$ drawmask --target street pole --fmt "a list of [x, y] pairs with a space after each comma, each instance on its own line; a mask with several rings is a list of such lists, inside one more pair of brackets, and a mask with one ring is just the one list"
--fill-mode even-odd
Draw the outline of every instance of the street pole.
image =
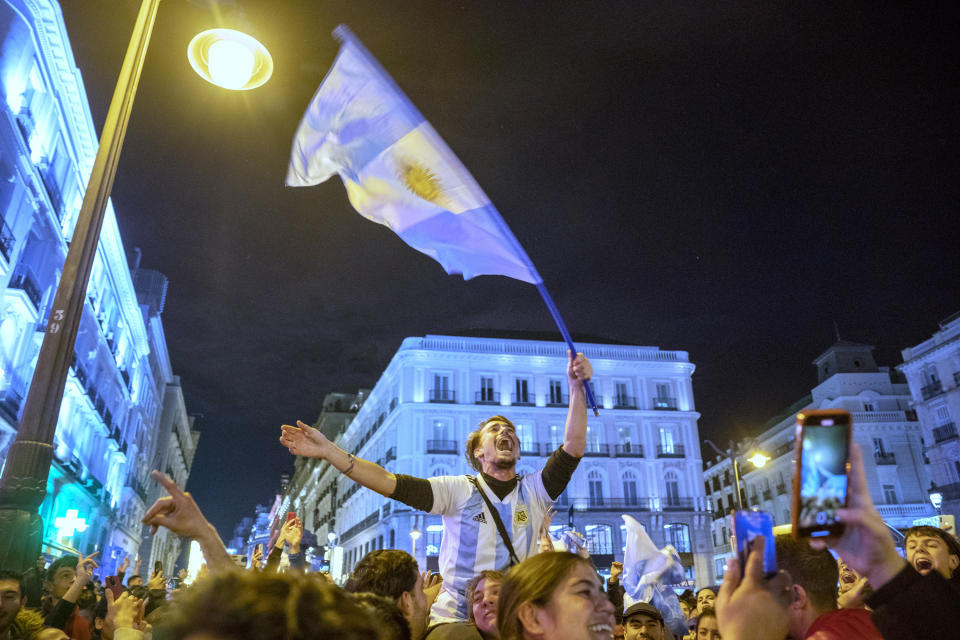
[[43, 500], [53, 454], [53, 441], [88, 283], [97, 248], [106, 206], [111, 191], [122, 146], [160, 0], [142, 0], [141, 5], [103, 128], [98, 150], [65, 262], [15, 440], [11, 445], [0, 482], [0, 568], [22, 571], [33, 565], [41, 550], [43, 527], [38, 511]]

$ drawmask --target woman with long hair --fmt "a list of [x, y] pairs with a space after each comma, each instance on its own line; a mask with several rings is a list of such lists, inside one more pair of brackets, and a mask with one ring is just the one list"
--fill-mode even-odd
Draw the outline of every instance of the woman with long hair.
[[501, 586], [497, 614], [497, 623], [501, 640], [610, 640], [615, 622], [614, 609], [603, 589], [602, 582], [589, 560], [569, 552], [551, 552], [536, 555], [525, 560], [510, 570]]

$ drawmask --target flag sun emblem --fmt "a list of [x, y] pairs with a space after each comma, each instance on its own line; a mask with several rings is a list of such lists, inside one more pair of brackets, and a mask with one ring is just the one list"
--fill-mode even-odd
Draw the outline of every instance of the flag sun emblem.
[[435, 173], [426, 166], [416, 161], [401, 160], [398, 169], [398, 177], [410, 192], [427, 201], [443, 207], [446, 198], [439, 180]]

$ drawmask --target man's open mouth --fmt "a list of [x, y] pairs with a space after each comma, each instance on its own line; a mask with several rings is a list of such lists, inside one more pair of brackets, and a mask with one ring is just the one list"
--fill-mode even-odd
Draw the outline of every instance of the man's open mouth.
[[922, 572], [931, 570], [933, 568], [933, 564], [931, 560], [927, 558], [916, 558], [914, 562], [914, 566], [918, 572]]
[[513, 451], [514, 447], [512, 440], [508, 438], [504, 438], [497, 441], [496, 445], [497, 451]]

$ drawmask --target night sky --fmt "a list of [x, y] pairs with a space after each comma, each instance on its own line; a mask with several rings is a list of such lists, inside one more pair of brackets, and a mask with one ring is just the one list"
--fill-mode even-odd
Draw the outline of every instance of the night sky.
[[[960, 189], [957, 13], [953, 3], [909, 3], [881, 10], [873, 2], [575, 2], [304, 0], [224, 0], [214, 11], [207, 0], [163, 0], [112, 195], [127, 252], [142, 248], [142, 267], [160, 270], [171, 280], [163, 321], [174, 368], [202, 436], [188, 487], [223, 535], [258, 502], [268, 502], [293, 460], [277, 441], [280, 423], [317, 418], [324, 393], [371, 387], [404, 337], [476, 329], [551, 331], [553, 322], [532, 285], [488, 276], [465, 283], [352, 210], [338, 178], [312, 189], [284, 187], [291, 140], [303, 111], [338, 51], [330, 32], [342, 21], [350, 26], [471, 170], [536, 264], [573, 332], [688, 352], [697, 368], [693, 378], [701, 436], [720, 440], [752, 432], [816, 383], [812, 360], [835, 340], [834, 322], [844, 339], [873, 344], [881, 366], [901, 363], [900, 350], [928, 338], [943, 318], [960, 309], [957, 216]], [[66, 24], [99, 132], [140, 2], [136, 0], [62, 0]], [[243, 28], [269, 47], [276, 65], [273, 79], [253, 92], [227, 92], [203, 81], [186, 62], [186, 46], [196, 32], [218, 26]]]

